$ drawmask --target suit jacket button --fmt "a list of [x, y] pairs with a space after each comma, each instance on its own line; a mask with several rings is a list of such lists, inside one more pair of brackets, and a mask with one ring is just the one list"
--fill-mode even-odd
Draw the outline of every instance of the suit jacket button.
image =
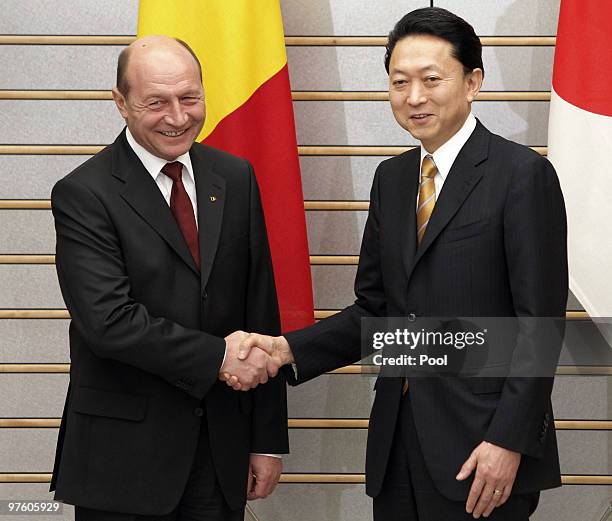
[[409, 313], [408, 317], [407, 317], [410, 322], [414, 322], [416, 320], [416, 316], [415, 313]]
[[203, 300], [207, 299], [207, 295], [208, 297], [206, 290], [202, 290], [202, 291], [201, 295]]
[[204, 412], [203, 408], [198, 407], [194, 409], [194, 412], [195, 416], [199, 417], [203, 416]]

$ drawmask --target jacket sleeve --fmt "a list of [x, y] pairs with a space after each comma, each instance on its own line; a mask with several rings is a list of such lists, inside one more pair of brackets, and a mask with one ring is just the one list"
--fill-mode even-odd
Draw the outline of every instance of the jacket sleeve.
[[115, 227], [102, 201], [91, 189], [69, 176], [56, 184], [52, 193], [52, 207], [56, 231], [56, 267], [62, 294], [76, 330], [96, 356], [119, 361], [159, 376], [196, 398], [201, 399], [215, 382], [225, 351], [225, 340], [197, 330], [189, 329], [162, 317], [151, 316], [144, 305], [134, 300], [130, 294], [130, 282], [122, 254], [122, 250]]
[[[547, 160], [534, 156], [530, 164], [515, 167], [504, 211], [504, 237], [508, 272], [518, 327], [518, 334], [511, 365], [510, 375], [506, 380], [496, 412], [485, 436], [485, 441], [534, 457], [542, 457], [548, 424], [553, 422], [550, 403], [554, 371], [561, 350], [563, 324], [560, 318], [565, 316], [568, 286], [566, 213], [562, 194], [554, 168]], [[559, 334], [553, 335], [555, 327]]]
[[[245, 327], [247, 331], [273, 335], [280, 335], [280, 318], [272, 262], [259, 190], [256, 179], [251, 166], [249, 164], [250, 184], [250, 218], [249, 251], [250, 256], [246, 302], [247, 310]], [[289, 453], [287, 412], [286, 383], [283, 373], [281, 372], [274, 378], [269, 379], [266, 384], [258, 386], [251, 391], [253, 402], [251, 453], [282, 454]]]

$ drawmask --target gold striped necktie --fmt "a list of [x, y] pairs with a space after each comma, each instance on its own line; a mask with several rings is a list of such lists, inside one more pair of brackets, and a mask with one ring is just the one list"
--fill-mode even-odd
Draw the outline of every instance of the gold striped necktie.
[[[423, 160], [421, 168], [421, 174], [418, 199], [416, 220], [417, 222], [417, 236], [418, 244], [420, 244], [424, 235], [428, 223], [435, 205], [436, 200], [434, 178], [437, 172], [437, 168], [431, 155], [427, 155]], [[402, 396], [407, 394], [409, 385], [407, 377], [403, 377]]]
[[424, 235], [428, 223], [435, 205], [436, 199], [434, 178], [437, 172], [437, 168], [431, 155], [427, 155], [423, 160], [421, 168], [421, 172], [416, 219], [417, 223], [417, 239], [419, 245]]

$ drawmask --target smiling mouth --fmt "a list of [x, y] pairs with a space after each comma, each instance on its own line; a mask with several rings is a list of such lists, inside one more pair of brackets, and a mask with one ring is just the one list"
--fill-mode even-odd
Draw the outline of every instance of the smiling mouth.
[[417, 114], [412, 116], [411, 115], [411, 119], [417, 120], [421, 120], [426, 118], [432, 115], [430, 114]]
[[158, 132], [167, 137], [177, 137], [182, 136], [186, 131], [187, 133], [187, 129], [183, 129], [185, 130], [175, 131], [160, 131]]

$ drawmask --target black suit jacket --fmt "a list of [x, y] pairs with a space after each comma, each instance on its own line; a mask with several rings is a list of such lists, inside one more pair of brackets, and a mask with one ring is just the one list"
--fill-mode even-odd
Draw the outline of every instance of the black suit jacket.
[[62, 293], [71, 315], [70, 336], [71, 373], [69, 390], [59, 437], [52, 483], [57, 498], [92, 509], [147, 515], [168, 513], [177, 505], [191, 469], [202, 420], [208, 423], [211, 452], [222, 491], [232, 509], [245, 503], [249, 453], [284, 453], [288, 451], [285, 381], [277, 378], [251, 392], [236, 392], [216, 379], [226, 350], [223, 337], [236, 330], [279, 333], [279, 315], [264, 219], [256, 180], [249, 162], [197, 143], [190, 150], [197, 193], [201, 272], [197, 269], [169, 207], [156, 184], [128, 144], [123, 131], [116, 141], [56, 184], [51, 197], [57, 236], [57, 271]]
[[[357, 299], [352, 306], [310, 328], [286, 335], [295, 357], [300, 382], [362, 358], [360, 347], [360, 318], [370, 316], [402, 316], [415, 318], [417, 328], [419, 317], [564, 317], [567, 297], [566, 224], [564, 202], [552, 164], [529, 149], [492, 134], [479, 123], [453, 164], [445, 181], [421, 244], [417, 248], [415, 207], [419, 180], [420, 151], [416, 149], [380, 163], [375, 174], [355, 285]], [[455, 475], [472, 451], [483, 439], [523, 454], [513, 493], [530, 492], [560, 485], [560, 474], [550, 397], [552, 378], [411, 378], [409, 394], [420, 441], [429, 472], [440, 492], [452, 500], [465, 500], [471, 483], [455, 481]], [[381, 489], [400, 405], [402, 381], [398, 378], [379, 378], [375, 385], [376, 395], [370, 420], [366, 466], [367, 493], [375, 497]], [[515, 352], [535, 361], [543, 354], [523, 331], [515, 339]], [[559, 344], [548, 349], [561, 349]]]

